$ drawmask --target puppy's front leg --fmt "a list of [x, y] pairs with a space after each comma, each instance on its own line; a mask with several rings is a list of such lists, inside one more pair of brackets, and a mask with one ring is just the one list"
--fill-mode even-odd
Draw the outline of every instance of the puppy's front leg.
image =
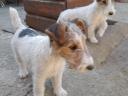
[[95, 32], [95, 27], [94, 26], [90, 26], [88, 29], [88, 37], [91, 43], [98, 43], [98, 40], [96, 39]]
[[105, 20], [104, 22], [100, 24], [99, 28], [97, 34], [98, 32], [99, 37], [103, 37], [104, 34], [108, 26], [107, 22]]
[[41, 73], [40, 75], [33, 76], [33, 90], [34, 96], [44, 96], [45, 86], [45, 78], [41, 77]]
[[63, 70], [61, 70], [61, 71], [57, 73], [57, 75], [53, 77], [53, 81], [52, 81], [54, 89], [54, 94], [55, 92], [56, 96], [67, 96], [67, 91], [62, 88], [62, 80]]

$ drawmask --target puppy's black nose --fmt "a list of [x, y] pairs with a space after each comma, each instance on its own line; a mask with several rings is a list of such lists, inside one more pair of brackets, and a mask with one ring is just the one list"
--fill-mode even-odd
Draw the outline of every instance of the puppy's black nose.
[[109, 15], [113, 15], [113, 12], [109, 12]]
[[95, 69], [94, 68], [94, 66], [92, 65], [88, 65], [86, 68], [86, 69], [91, 70]]

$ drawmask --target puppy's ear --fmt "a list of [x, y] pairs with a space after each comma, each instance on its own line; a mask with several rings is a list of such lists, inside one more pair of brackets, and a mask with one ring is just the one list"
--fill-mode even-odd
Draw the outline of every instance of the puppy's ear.
[[96, 0], [99, 4], [103, 5], [107, 5], [108, 1], [109, 0]]
[[98, 2], [103, 1], [101, 0], [95, 0]]
[[48, 34], [50, 37], [50, 39], [56, 41], [59, 45], [63, 45], [65, 41], [65, 33], [67, 30], [67, 29], [66, 25], [62, 24], [61, 24], [56, 23], [52, 25], [47, 29], [45, 30], [46, 34]]
[[88, 30], [88, 27], [84, 20], [78, 18], [74, 20], [74, 22], [81, 30], [84, 34], [86, 34]]

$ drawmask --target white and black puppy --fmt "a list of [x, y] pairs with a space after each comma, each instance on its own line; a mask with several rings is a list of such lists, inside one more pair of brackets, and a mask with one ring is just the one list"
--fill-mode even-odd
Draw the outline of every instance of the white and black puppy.
[[108, 18], [110, 16], [115, 14], [114, 1], [115, 0], [94, 0], [94, 2], [87, 6], [74, 8], [75, 9], [68, 9], [62, 12], [61, 13], [57, 21], [58, 22], [67, 22], [72, 20], [76, 18], [80, 18], [84, 20], [87, 23], [88, 27], [88, 36], [89, 40], [93, 43], [98, 43], [98, 41], [95, 35], [95, 31], [97, 30], [97, 34], [98, 33], [100, 37], [102, 37], [104, 33], [107, 28], [107, 26], [108, 26], [106, 21]]
[[[23, 78], [27, 76], [30, 70], [32, 71], [33, 75], [32, 74], [33, 80], [33, 90], [34, 96], [44, 96], [45, 85], [45, 81], [50, 78], [52, 78], [53, 87], [54, 89], [54, 93], [58, 96], [66, 96], [67, 92], [62, 88], [62, 77], [66, 61], [70, 68], [73, 68], [82, 71], [88, 70], [92, 70], [94, 67], [93, 62], [94, 64], [93, 59], [89, 52], [86, 44], [85, 37], [80, 29], [83, 25], [81, 21], [76, 19], [73, 23], [71, 22], [68, 27], [65, 24], [61, 23], [57, 23], [53, 25], [45, 31], [48, 35], [49, 36], [44, 36], [40, 35], [30, 28], [28, 28], [22, 24], [17, 12], [14, 8], [10, 8], [10, 12], [12, 23], [16, 31], [12, 39], [11, 44], [12, 48], [16, 61], [19, 66], [19, 75], [22, 79]], [[76, 30], [73, 28], [75, 26]], [[78, 25], [79, 27], [76, 26]]]

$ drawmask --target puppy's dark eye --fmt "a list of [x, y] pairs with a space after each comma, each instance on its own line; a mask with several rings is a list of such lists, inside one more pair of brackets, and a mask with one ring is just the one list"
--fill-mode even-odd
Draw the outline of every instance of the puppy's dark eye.
[[104, 0], [102, 2], [103, 4], [107, 4], [108, 3]]
[[76, 51], [77, 47], [76, 45], [73, 45], [69, 47], [70, 49], [74, 51], [75, 49]]

